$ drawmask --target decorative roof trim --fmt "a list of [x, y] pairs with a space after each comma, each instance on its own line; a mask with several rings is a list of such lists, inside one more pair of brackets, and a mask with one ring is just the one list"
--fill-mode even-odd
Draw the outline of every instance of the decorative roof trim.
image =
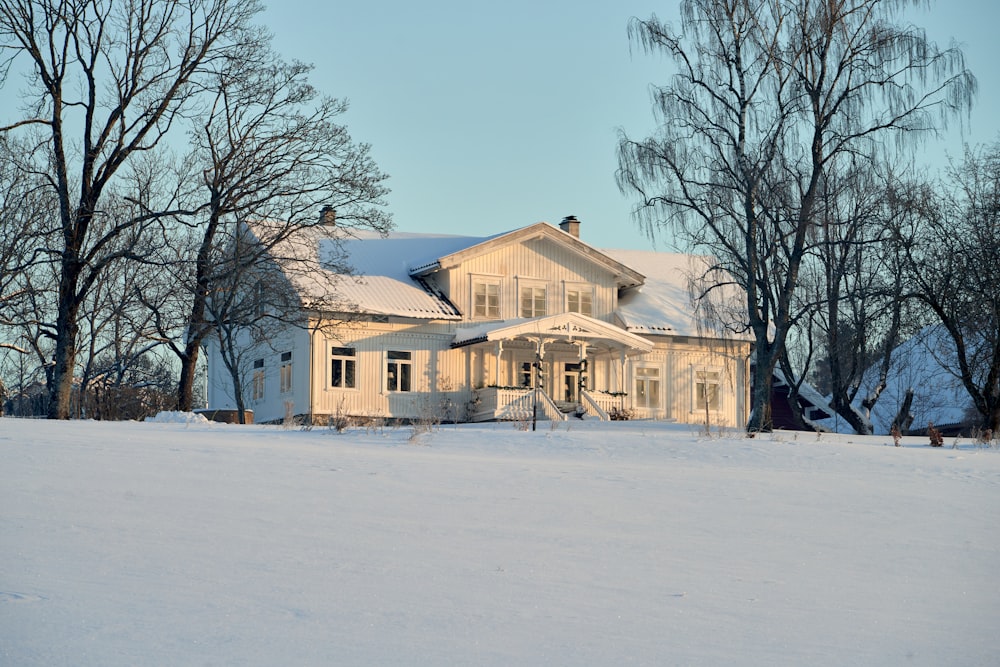
[[456, 331], [452, 347], [458, 347], [492, 341], [510, 340], [518, 338], [531, 340], [546, 341], [558, 340], [571, 342], [576, 340], [591, 341], [599, 340], [618, 348], [636, 352], [650, 352], [654, 346], [652, 342], [606, 322], [577, 313], [562, 313], [555, 315], [536, 318], [501, 321], [460, 328]]
[[457, 251], [410, 269], [410, 276], [420, 276], [429, 274], [442, 268], [456, 265], [466, 260], [498, 249], [517, 242], [539, 238], [545, 238], [557, 242], [584, 257], [602, 266], [615, 276], [621, 288], [638, 286], [644, 283], [645, 276], [586, 243], [546, 222], [541, 222], [495, 236]]

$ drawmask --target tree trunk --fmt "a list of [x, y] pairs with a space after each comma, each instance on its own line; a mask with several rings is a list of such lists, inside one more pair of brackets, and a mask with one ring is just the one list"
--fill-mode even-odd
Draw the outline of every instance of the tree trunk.
[[176, 396], [177, 410], [184, 412], [188, 412], [192, 410], [193, 406], [193, 390], [196, 372], [196, 368], [199, 351], [197, 346], [192, 346], [189, 342], [185, 348], [184, 353], [180, 358], [181, 362], [177, 394]]
[[78, 314], [79, 304], [76, 293], [77, 279], [79, 271], [71, 260], [64, 256], [62, 274], [60, 279], [56, 342], [52, 371], [50, 377], [48, 419], [69, 419], [71, 415], [71, 404], [76, 356], [76, 343], [79, 332]]
[[788, 382], [788, 403], [794, 429], [801, 431], [811, 431], [815, 429], [805, 421], [801, 405], [799, 403], [799, 395], [796, 385], [792, 382]]
[[184, 352], [181, 357], [181, 368], [177, 398], [179, 411], [191, 411], [193, 403], [193, 389], [200, 347], [209, 330], [206, 320], [207, 302], [212, 282], [211, 275], [212, 271], [210, 256], [220, 224], [218, 192], [212, 191], [212, 211], [199, 247], [195, 263], [195, 286], [188, 320]]
[[747, 431], [751, 433], [760, 432], [770, 432], [773, 428], [772, 413], [771, 408], [773, 381], [773, 371], [776, 360], [769, 352], [767, 343], [758, 343], [755, 353], [756, 361], [752, 371], [753, 377], [751, 403], [752, 407], [750, 419], [747, 425]]
[[1000, 402], [996, 402], [992, 407], [989, 414], [986, 417], [985, 421], [988, 428], [995, 434], [1000, 434]]
[[230, 366], [230, 373], [235, 391], [235, 400], [239, 424], [246, 424], [246, 407], [241, 384], [241, 379], [235, 365]]
[[892, 425], [898, 428], [903, 433], [907, 432], [912, 423], [913, 418], [910, 412], [915, 391], [911, 388], [906, 391], [903, 403], [893, 421]]
[[860, 414], [852, 407], [851, 402], [841, 387], [836, 387], [832, 396], [831, 406], [838, 415], [845, 420], [858, 435], [871, 435], [873, 430], [870, 419], [865, 421]]

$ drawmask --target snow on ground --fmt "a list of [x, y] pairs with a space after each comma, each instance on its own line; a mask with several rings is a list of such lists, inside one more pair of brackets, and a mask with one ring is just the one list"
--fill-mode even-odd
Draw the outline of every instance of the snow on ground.
[[989, 665], [1000, 657], [1000, 534], [997, 530], [1000, 451], [964, 445], [932, 449], [916, 438], [894, 448], [887, 437], [776, 434], [768, 437], [700, 437], [690, 428], [650, 422], [585, 422], [522, 433], [508, 424], [443, 427], [412, 442], [410, 428], [373, 433], [226, 425], [170, 418], [158, 423], [54, 422], [0, 419], [0, 665]]

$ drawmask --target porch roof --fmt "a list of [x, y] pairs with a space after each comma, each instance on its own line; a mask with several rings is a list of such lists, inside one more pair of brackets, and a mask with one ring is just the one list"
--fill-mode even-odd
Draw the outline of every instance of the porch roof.
[[451, 347], [457, 347], [492, 341], [499, 341], [519, 339], [537, 342], [570, 342], [585, 341], [592, 345], [634, 353], [645, 353], [653, 349], [654, 343], [606, 322], [576, 313], [568, 312], [544, 317], [488, 322], [475, 326], [457, 328]]

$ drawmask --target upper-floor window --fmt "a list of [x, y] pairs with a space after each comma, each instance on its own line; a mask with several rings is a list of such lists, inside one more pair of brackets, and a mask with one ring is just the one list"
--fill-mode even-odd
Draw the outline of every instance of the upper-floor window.
[[252, 397], [255, 401], [263, 399], [265, 394], [265, 380], [264, 359], [258, 359], [253, 362], [252, 389]]
[[476, 319], [500, 319], [500, 286], [498, 282], [480, 281], [476, 281], [473, 285], [473, 314]]
[[588, 316], [592, 316], [593, 312], [593, 293], [591, 289], [579, 288], [572, 288], [567, 291], [567, 311], [578, 313]]
[[718, 411], [721, 407], [721, 394], [720, 390], [721, 380], [721, 372], [717, 370], [703, 369], [695, 371], [695, 379], [694, 388], [695, 392], [694, 401], [695, 409], [702, 411], [708, 410], [713, 411]]
[[387, 391], [396, 391], [407, 392], [411, 391], [411, 383], [412, 353], [408, 351], [394, 351], [390, 350], [387, 354]]
[[523, 286], [520, 290], [520, 317], [525, 318], [540, 317], [546, 315], [546, 291], [544, 287], [532, 286]]
[[331, 347], [331, 386], [339, 388], [356, 388], [356, 369], [355, 348], [349, 347]]
[[292, 352], [285, 352], [281, 354], [280, 377], [280, 393], [286, 393], [292, 391]]

